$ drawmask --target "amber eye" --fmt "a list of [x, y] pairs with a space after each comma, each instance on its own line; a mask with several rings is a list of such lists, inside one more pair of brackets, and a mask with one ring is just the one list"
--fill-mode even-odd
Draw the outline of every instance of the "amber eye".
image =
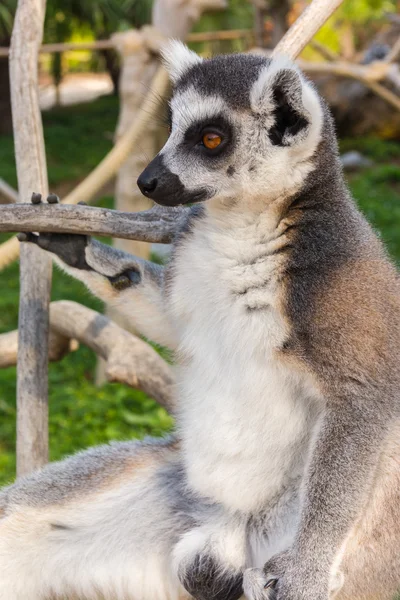
[[209, 149], [214, 149], [218, 147], [222, 142], [222, 140], [221, 136], [216, 133], [214, 133], [210, 132], [203, 135], [202, 141], [205, 147]]

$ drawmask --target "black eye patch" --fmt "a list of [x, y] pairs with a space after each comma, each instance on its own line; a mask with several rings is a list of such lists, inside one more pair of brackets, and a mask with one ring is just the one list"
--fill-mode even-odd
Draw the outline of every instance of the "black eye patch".
[[[222, 115], [218, 115], [211, 118], [203, 119], [193, 123], [186, 131], [184, 135], [184, 139], [181, 145], [182, 149], [187, 150], [194, 150], [206, 158], [218, 157], [223, 155], [226, 156], [232, 152], [235, 144], [235, 134], [232, 126], [226, 118]], [[212, 149], [206, 148], [202, 143], [202, 138], [207, 133], [216, 133], [221, 137], [222, 141], [216, 148]]]

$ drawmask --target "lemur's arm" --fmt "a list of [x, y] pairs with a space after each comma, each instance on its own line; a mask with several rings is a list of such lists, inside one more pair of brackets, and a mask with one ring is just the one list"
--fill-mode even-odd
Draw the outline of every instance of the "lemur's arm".
[[20, 240], [33, 243], [52, 253], [58, 265], [72, 276], [86, 284], [90, 291], [107, 303], [116, 307], [129, 319], [135, 329], [153, 341], [172, 349], [176, 347], [176, 341], [174, 331], [170, 324], [165, 310], [164, 285], [164, 268], [160, 266], [116, 249], [83, 235], [63, 234], [31, 234], [20, 234]]
[[337, 570], [348, 537], [362, 512], [372, 484], [382, 445], [390, 427], [391, 415], [386, 408], [371, 410], [373, 399], [365, 393], [333, 400], [328, 405], [315, 440], [303, 488], [303, 497], [299, 528], [294, 545], [287, 551], [273, 557], [264, 567], [264, 590], [260, 586], [260, 574], [255, 570], [249, 570], [245, 577], [245, 591], [252, 600], [301, 600], [308, 598], [315, 600], [328, 600], [329, 593], [337, 584]]

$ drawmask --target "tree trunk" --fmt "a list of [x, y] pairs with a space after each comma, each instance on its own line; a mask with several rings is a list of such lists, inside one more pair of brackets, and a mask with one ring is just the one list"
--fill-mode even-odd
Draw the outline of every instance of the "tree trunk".
[[[20, 264], [20, 287], [17, 394], [17, 475], [21, 476], [45, 464], [48, 459], [48, 359], [49, 323], [48, 309], [51, 287], [52, 259], [37, 247], [29, 248], [27, 244], [21, 249]], [[19, 0], [15, 18], [10, 51], [10, 65], [14, 138], [19, 192], [21, 201], [26, 201], [35, 190], [47, 195], [48, 190], [46, 160], [42, 125], [38, 99], [38, 53], [42, 40], [45, 9], [45, 0]]]
[[7, 135], [12, 134], [12, 123], [11, 102], [10, 89], [9, 66], [9, 62], [7, 57], [0, 57], [0, 135]]

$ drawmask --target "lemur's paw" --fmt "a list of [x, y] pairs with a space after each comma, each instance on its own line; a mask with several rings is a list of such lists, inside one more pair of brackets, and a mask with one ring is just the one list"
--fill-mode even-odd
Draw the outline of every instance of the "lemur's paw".
[[33, 243], [45, 250], [54, 254], [62, 260], [67, 265], [73, 268], [90, 270], [90, 266], [86, 263], [85, 251], [88, 241], [88, 237], [84, 235], [56, 233], [42, 233], [38, 234], [30, 233], [19, 233], [17, 236], [20, 242], [28, 242]]
[[275, 589], [277, 580], [271, 578], [267, 581], [262, 569], [250, 568], [244, 572], [243, 583], [244, 594], [248, 600], [276, 600], [276, 594]]
[[328, 578], [316, 572], [314, 563], [310, 564], [305, 559], [289, 550], [273, 556], [264, 566], [263, 570], [255, 569], [248, 569], [244, 575], [244, 587], [245, 593], [249, 600], [328, 600], [329, 596]]
[[[30, 233], [20, 233], [16, 236], [20, 242], [25, 242], [34, 243], [42, 249], [54, 254], [62, 260], [66, 265], [80, 269], [90, 269], [85, 257], [85, 250], [88, 243], [88, 236], [76, 234], [52, 233], [41, 233], [37, 234], [28, 232]], [[38, 193], [33, 193], [31, 199], [32, 204], [42, 204], [42, 196]], [[53, 204], [59, 203], [59, 197], [54, 194], [49, 194], [46, 199], [48, 203]]]
[[242, 573], [227, 569], [213, 558], [212, 556], [204, 554], [197, 554], [192, 562], [184, 567], [179, 574], [180, 581], [187, 591], [197, 600], [237, 600], [242, 596], [243, 592], [242, 582], [243, 578]]

